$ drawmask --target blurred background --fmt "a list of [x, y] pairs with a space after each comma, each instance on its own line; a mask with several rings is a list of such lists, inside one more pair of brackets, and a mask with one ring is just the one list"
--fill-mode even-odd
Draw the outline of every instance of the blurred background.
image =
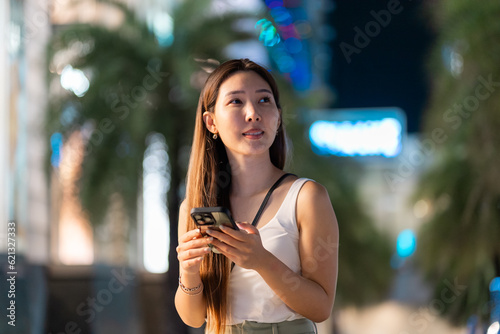
[[291, 153], [286, 169], [326, 185], [339, 221], [340, 235], [339, 279], [335, 307], [329, 320], [318, 325], [320, 334], [412, 334], [423, 333], [498, 334], [500, 325], [500, 64], [500, 3], [496, 1], [450, 0], [265, 0], [145, 0], [107, 1], [85, 0], [0, 0], [0, 137], [0, 288], [0, 333], [204, 333], [183, 325], [174, 309], [173, 298], [178, 282], [178, 263], [176, 257], [178, 207], [184, 196], [184, 184], [199, 90], [210, 72], [220, 63], [231, 58], [249, 58], [268, 67], [279, 82]]

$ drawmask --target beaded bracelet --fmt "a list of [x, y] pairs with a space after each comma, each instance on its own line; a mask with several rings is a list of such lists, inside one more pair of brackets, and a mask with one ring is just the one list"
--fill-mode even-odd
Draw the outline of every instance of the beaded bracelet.
[[[179, 277], [179, 285], [182, 291], [186, 294], [192, 296], [200, 294], [202, 291], [202, 283], [201, 283], [197, 286], [193, 288], [189, 288], [183, 285], [183, 284], [181, 281], [181, 277]], [[195, 293], [191, 293], [194, 292], [196, 292]], [[194, 291], [199, 291], [197, 292]]]

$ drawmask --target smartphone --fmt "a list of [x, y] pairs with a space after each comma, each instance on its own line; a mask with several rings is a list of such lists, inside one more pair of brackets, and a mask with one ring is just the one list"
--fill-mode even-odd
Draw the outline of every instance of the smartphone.
[[[231, 215], [230, 211], [224, 207], [199, 207], [191, 209], [191, 216], [198, 228], [199, 228], [202, 235], [206, 235], [206, 230], [211, 229], [220, 231], [220, 224], [234, 229], [239, 230]], [[211, 249], [215, 253], [220, 253], [214, 248]], [[213, 247], [210, 244], [209, 247]]]
[[238, 228], [233, 219], [230, 212], [227, 208], [223, 207], [201, 207], [197, 208], [193, 208], [191, 211], [191, 216], [195, 223], [200, 229], [202, 235], [208, 228], [216, 230], [220, 230], [219, 226], [222, 225], [238, 230]]

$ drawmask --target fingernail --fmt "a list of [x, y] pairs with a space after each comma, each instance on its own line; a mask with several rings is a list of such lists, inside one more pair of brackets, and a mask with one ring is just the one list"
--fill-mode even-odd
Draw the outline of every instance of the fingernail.
[[210, 237], [206, 239], [210, 242], [213, 241], [214, 238], [212, 237]]
[[209, 229], [207, 229], [206, 232], [208, 234], [212, 234], [212, 231]]
[[211, 247], [207, 247], [203, 250], [208, 253], [209, 252], [211, 251]]
[[221, 225], [218, 227], [222, 230], [225, 230], [226, 228], [226, 226], [222, 225]]

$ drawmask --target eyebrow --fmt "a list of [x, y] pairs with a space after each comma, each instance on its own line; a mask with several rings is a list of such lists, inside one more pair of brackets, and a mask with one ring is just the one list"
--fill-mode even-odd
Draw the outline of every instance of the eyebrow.
[[[246, 92], [242, 90], [238, 90], [236, 91], [232, 91], [228, 92], [225, 96], [227, 96], [237, 94], [245, 93]], [[272, 94], [272, 92], [270, 90], [266, 89], [259, 89], [255, 91], [256, 93], [265, 92]]]

